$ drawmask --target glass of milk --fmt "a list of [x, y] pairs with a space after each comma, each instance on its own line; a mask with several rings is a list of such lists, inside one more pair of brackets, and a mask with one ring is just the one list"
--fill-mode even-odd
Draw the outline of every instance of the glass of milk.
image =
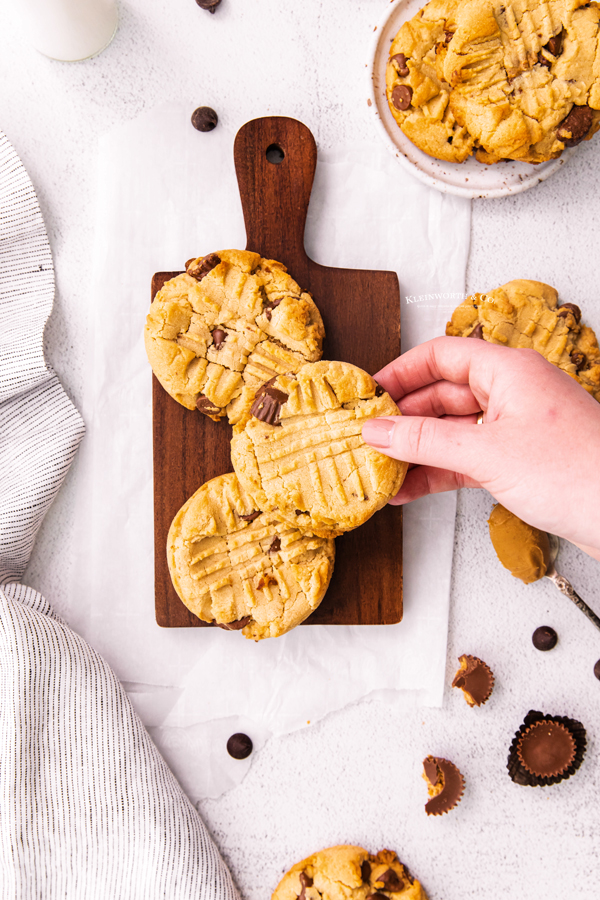
[[64, 61], [80, 61], [96, 55], [108, 46], [117, 30], [118, 22], [118, 14], [116, 0], [20, 0], [20, 4], [26, 19], [27, 32], [34, 47], [43, 54], [54, 59]]

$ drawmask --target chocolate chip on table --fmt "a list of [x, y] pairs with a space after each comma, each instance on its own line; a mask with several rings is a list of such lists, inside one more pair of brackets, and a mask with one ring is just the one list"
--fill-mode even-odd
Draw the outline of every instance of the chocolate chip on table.
[[255, 520], [261, 513], [261, 511], [257, 510], [247, 515], [243, 515], [239, 517], [246, 521], [251, 522]]
[[581, 106], [573, 106], [569, 113], [559, 126], [557, 132], [558, 139], [564, 143], [566, 147], [576, 146], [586, 137], [592, 125], [593, 119], [592, 111], [588, 105]]
[[577, 373], [584, 368], [587, 362], [587, 357], [583, 352], [579, 351], [572, 351], [570, 355], [571, 362], [575, 365]]
[[407, 85], [398, 85], [393, 88], [392, 95], [392, 102], [395, 108], [400, 111], [405, 111], [410, 106], [412, 98], [413, 92], [411, 87]]
[[595, 663], [594, 668], [594, 674], [597, 679], [600, 680], [600, 660], [599, 660]]
[[203, 394], [199, 394], [196, 400], [196, 408], [202, 413], [208, 416], [218, 415], [222, 410], [217, 406], [204, 395]]
[[210, 273], [214, 268], [220, 264], [221, 260], [217, 253], [212, 253], [200, 258], [199, 263], [195, 264], [195, 260], [191, 261], [191, 265], [186, 266], [186, 273], [197, 280], [200, 281]]
[[409, 70], [406, 64], [406, 57], [402, 52], [391, 57], [391, 61], [396, 61], [398, 68], [398, 74], [403, 77], [409, 75]]
[[213, 14], [214, 14], [221, 0], [196, 0], [197, 5]]
[[556, 646], [558, 640], [558, 636], [555, 630], [549, 626], [539, 626], [534, 632], [532, 636], [532, 643], [537, 650], [544, 651], [548, 651], [552, 649]]
[[195, 129], [201, 132], [210, 132], [218, 125], [218, 115], [211, 107], [199, 107], [192, 113], [191, 120], [192, 124]]
[[477, 324], [471, 333], [466, 337], [472, 338], [476, 338], [483, 339], [483, 329], [481, 323], [477, 323]]
[[212, 331], [212, 335], [215, 347], [216, 347], [217, 351], [225, 341], [227, 336], [225, 330], [218, 328]]
[[558, 307], [557, 311], [557, 315], [560, 317], [566, 318], [569, 312], [573, 315], [573, 316], [578, 324], [581, 320], [581, 312], [580, 308], [576, 305], [571, 303], [565, 303]]
[[227, 750], [230, 756], [239, 760], [247, 758], [253, 750], [253, 744], [251, 738], [247, 735], [243, 733], [235, 733], [227, 740]]

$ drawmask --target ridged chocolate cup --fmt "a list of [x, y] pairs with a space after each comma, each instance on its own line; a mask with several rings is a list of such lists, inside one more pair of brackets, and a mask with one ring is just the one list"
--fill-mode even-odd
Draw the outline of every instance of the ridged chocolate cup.
[[[531, 786], [547, 786], [555, 784], [567, 779], [579, 769], [583, 760], [587, 746], [586, 733], [582, 723], [569, 717], [544, 714], [539, 711], [530, 710], [520, 728], [516, 733], [510, 746], [507, 767], [510, 778], [517, 784]], [[563, 726], [571, 735], [575, 744], [575, 751], [571, 762], [564, 770], [557, 774], [545, 775], [537, 775], [528, 770], [520, 758], [519, 746], [524, 736], [531, 731], [531, 727], [540, 722], [552, 722]]]
[[462, 798], [464, 791], [464, 779], [459, 769], [450, 761], [440, 757], [429, 756], [423, 761], [424, 777], [428, 784], [436, 787], [442, 778], [444, 786], [440, 793], [430, 798], [425, 806], [426, 815], [441, 815], [447, 813], [457, 805]]
[[472, 707], [479, 707], [485, 704], [491, 695], [495, 681], [493, 673], [487, 664], [479, 658], [471, 655], [464, 654], [459, 657], [461, 667], [456, 673], [451, 686], [461, 689], [468, 705]]

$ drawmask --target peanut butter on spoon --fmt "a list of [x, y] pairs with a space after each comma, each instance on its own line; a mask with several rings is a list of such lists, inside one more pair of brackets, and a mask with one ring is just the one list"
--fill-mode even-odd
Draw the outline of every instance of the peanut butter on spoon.
[[534, 582], [544, 577], [551, 563], [550, 541], [547, 533], [527, 524], [500, 504], [495, 504], [488, 521], [490, 537], [499, 560], [515, 577], [527, 584]]

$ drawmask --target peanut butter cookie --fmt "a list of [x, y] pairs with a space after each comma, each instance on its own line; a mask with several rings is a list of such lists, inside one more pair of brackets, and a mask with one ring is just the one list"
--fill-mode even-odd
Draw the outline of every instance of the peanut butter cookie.
[[446, 335], [473, 337], [508, 346], [535, 349], [549, 361], [576, 379], [595, 399], [600, 401], [600, 349], [594, 332], [581, 321], [581, 309], [576, 305], [568, 302], [559, 305], [558, 292], [552, 287], [541, 282], [517, 279], [484, 294], [477, 293], [467, 298], [454, 312], [446, 328]]
[[283, 634], [302, 622], [318, 606], [326, 592], [333, 571], [334, 541], [307, 535], [281, 518], [276, 511], [262, 513], [241, 486], [234, 473], [216, 477], [202, 486], [176, 514], [168, 534], [167, 555], [172, 582], [183, 603], [201, 619], [231, 630], [242, 630], [245, 637], [258, 640]]
[[371, 900], [393, 898], [400, 900], [428, 900], [421, 885], [401, 862], [393, 851], [383, 850], [373, 856], [359, 846], [342, 845], [323, 850], [294, 865], [284, 877], [272, 895], [272, 900]]
[[188, 261], [186, 273], [169, 280], [157, 295], [148, 314], [145, 331], [145, 346], [152, 369], [166, 391], [187, 409], [196, 408], [216, 421], [226, 415], [231, 423], [238, 421], [259, 386], [277, 374], [295, 372], [308, 361], [320, 360], [324, 330], [320, 313], [309, 294], [301, 290], [282, 264], [248, 251], [226, 250]]
[[478, 161], [490, 164], [507, 158], [536, 164], [559, 156], [564, 149], [591, 137], [600, 126], [600, 5], [576, 0], [432, 0], [414, 18], [402, 26], [392, 44], [386, 73], [388, 106], [403, 131], [420, 149], [434, 157], [453, 162], [463, 162], [474, 150]]
[[361, 525], [398, 492], [406, 473], [407, 465], [382, 454], [364, 443], [361, 433], [362, 424], [370, 417], [401, 415], [396, 405], [367, 372], [345, 362], [321, 361], [306, 364], [296, 374], [279, 375], [259, 389], [247, 419], [235, 426], [232, 441], [232, 462], [240, 482], [262, 510], [275, 510], [289, 522], [323, 537], [333, 537]]

